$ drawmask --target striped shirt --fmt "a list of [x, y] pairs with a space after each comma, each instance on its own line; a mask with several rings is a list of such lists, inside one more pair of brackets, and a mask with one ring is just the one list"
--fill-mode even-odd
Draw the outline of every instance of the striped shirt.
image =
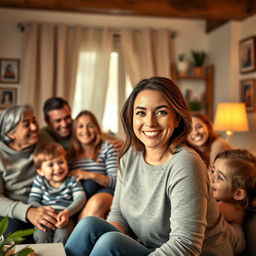
[[58, 188], [53, 188], [43, 176], [37, 175], [34, 180], [29, 197], [28, 203], [36, 207], [41, 206], [50, 206], [58, 211], [63, 211], [64, 209], [68, 209], [72, 215], [77, 212], [82, 208], [86, 201], [86, 197], [83, 188], [80, 183], [76, 182], [76, 178], [72, 176], [68, 176], [61, 186]]
[[104, 141], [101, 146], [101, 149], [98, 155], [97, 160], [96, 162], [91, 159], [82, 158], [76, 159], [71, 163], [71, 169], [80, 169], [92, 172], [95, 172], [103, 174], [109, 176], [110, 180], [110, 182], [108, 188], [115, 189], [117, 171], [118, 167], [117, 160], [118, 155], [112, 144], [110, 144], [106, 141]]

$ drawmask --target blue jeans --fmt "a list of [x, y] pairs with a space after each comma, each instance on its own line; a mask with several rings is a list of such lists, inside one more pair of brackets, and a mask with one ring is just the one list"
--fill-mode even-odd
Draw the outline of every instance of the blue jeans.
[[83, 219], [79, 222], [71, 234], [65, 246], [65, 251], [68, 256], [83, 256], [87, 255], [96, 256], [144, 256], [148, 255], [151, 251], [133, 239], [119, 231], [116, 228], [106, 221], [97, 217], [91, 216]]

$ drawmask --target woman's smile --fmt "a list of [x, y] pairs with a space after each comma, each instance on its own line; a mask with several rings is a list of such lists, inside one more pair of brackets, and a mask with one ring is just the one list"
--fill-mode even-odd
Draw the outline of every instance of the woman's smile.
[[158, 131], [155, 130], [153, 131], [143, 131], [144, 134], [148, 137], [153, 137], [157, 136], [162, 132], [160, 130], [156, 130]]

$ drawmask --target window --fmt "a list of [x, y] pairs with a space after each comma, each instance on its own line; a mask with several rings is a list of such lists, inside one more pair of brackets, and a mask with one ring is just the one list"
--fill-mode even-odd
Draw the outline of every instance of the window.
[[105, 108], [102, 126], [102, 130], [117, 134], [118, 132], [118, 120], [119, 116], [118, 111], [118, 54], [117, 52], [113, 52], [112, 51], [110, 60], [109, 77], [108, 88], [107, 92]]
[[[94, 75], [94, 71], [94, 65], [96, 54], [87, 52], [81, 52], [79, 58], [78, 70], [76, 86], [74, 103], [72, 109], [72, 115], [74, 119], [82, 109], [86, 109], [90, 110], [90, 104], [93, 87], [92, 87]], [[109, 77], [107, 93], [106, 98], [105, 109], [103, 119], [101, 126], [103, 131], [109, 132], [117, 134], [118, 132], [118, 117], [119, 119], [118, 110], [118, 52], [112, 52], [110, 58], [109, 73]]]
[[74, 98], [74, 103], [72, 107], [72, 117], [76, 117], [78, 113], [82, 110], [86, 109], [90, 110], [89, 109], [93, 87], [92, 87], [94, 80], [93, 82], [94, 76], [94, 65], [96, 57], [96, 54], [93, 52], [81, 52], [79, 58], [77, 76], [76, 86]]
[[[122, 69], [120, 62], [119, 54], [117, 51], [113, 51], [110, 57], [109, 74], [109, 78], [107, 92], [106, 97], [105, 108], [103, 116], [103, 120], [101, 126], [103, 131], [106, 132], [117, 134], [121, 136], [119, 129], [119, 121], [120, 115], [118, 106], [119, 98], [121, 97], [119, 92], [122, 90], [119, 86], [120, 79], [120, 69]], [[95, 77], [94, 72], [98, 72], [94, 68], [96, 57], [95, 53], [86, 52], [82, 52], [79, 57], [78, 69], [74, 103], [72, 109], [72, 116], [75, 117], [81, 110], [86, 109], [90, 110], [90, 104], [91, 98], [93, 87], [92, 88], [93, 83], [92, 79]], [[126, 84], [123, 97], [127, 98], [131, 91], [132, 87], [128, 78], [125, 78], [124, 84]], [[121, 108], [124, 102], [120, 102]]]

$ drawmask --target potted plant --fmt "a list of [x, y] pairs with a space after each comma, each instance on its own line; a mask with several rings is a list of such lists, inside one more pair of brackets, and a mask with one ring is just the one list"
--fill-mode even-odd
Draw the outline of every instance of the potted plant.
[[201, 102], [197, 101], [192, 101], [188, 103], [188, 107], [190, 111], [200, 111], [202, 109], [202, 105]]
[[196, 76], [201, 76], [202, 74], [202, 68], [206, 57], [206, 53], [203, 51], [196, 51], [192, 50], [193, 63], [194, 67], [194, 72]]
[[25, 239], [24, 237], [32, 234], [35, 230], [36, 229], [29, 229], [17, 231], [9, 234], [4, 238], [3, 235], [6, 230], [8, 226], [8, 217], [4, 217], [0, 222], [0, 256], [5, 256], [9, 255], [16, 256], [26, 256], [33, 252], [33, 249], [29, 247], [26, 247], [15, 253], [14, 250], [15, 245], [21, 242]]
[[178, 57], [178, 62], [177, 69], [179, 73], [180, 76], [186, 76], [188, 72], [189, 67], [189, 63], [190, 62], [186, 61], [185, 56], [185, 54], [179, 54]]

